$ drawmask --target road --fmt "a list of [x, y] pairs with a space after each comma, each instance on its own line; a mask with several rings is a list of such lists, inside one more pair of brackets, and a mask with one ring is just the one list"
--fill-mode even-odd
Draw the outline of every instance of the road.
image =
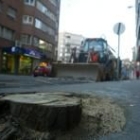
[[122, 106], [126, 109], [126, 113], [127, 123], [123, 131], [124, 132], [108, 135], [110, 136], [101, 137], [100, 140], [140, 140], [140, 135], [139, 131], [140, 127], [140, 110], [139, 112], [140, 104], [140, 80], [133, 80], [106, 82], [95, 82], [88, 80], [61, 79], [59, 79], [55, 78], [55, 79], [44, 77], [39, 77], [35, 78], [31, 76], [18, 76], [4, 75], [0, 75], [0, 93], [1, 95], [5, 94], [20, 93], [24, 93], [29, 92], [27, 93], [40, 92], [56, 92], [60, 91], [69, 92], [74, 92], [82, 94], [87, 94], [87, 93], [91, 94], [95, 94], [101, 96], [106, 96], [111, 98], [116, 101]]

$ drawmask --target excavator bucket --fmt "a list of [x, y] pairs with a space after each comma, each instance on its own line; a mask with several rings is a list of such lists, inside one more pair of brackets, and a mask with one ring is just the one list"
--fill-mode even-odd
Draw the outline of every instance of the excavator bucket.
[[105, 74], [103, 66], [100, 65], [102, 64], [96, 63], [76, 63], [70, 64], [72, 63], [67, 64], [61, 63], [53, 63], [53, 75], [56, 77], [62, 77], [75, 78], [79, 78], [90, 79], [96, 81], [100, 81], [104, 79], [104, 76]]

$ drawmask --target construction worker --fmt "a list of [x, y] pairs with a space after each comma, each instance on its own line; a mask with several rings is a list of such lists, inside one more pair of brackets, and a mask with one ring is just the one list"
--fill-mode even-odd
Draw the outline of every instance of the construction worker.
[[98, 62], [99, 60], [99, 56], [97, 52], [92, 52], [91, 55], [92, 62]]

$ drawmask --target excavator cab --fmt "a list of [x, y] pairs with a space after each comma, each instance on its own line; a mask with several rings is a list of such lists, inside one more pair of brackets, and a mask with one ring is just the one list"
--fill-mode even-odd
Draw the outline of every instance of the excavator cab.
[[91, 38], [89, 39], [90, 38], [86, 39], [83, 43], [82, 41], [81, 50], [81, 51], [79, 55], [78, 62], [93, 62], [104, 63], [106, 61], [108, 54], [108, 46], [107, 41], [101, 38]]

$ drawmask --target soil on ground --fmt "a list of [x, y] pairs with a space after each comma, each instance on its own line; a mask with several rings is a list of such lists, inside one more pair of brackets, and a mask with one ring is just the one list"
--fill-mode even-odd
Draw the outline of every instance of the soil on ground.
[[0, 104], [2, 110], [0, 114], [0, 139], [3, 140], [78, 140], [82, 140], [98, 138], [98, 136], [108, 135], [108, 134], [122, 131], [126, 123], [125, 115], [124, 111], [126, 111], [116, 103], [110, 99], [106, 97], [100, 97], [87, 95], [87, 96], [80, 95], [80, 96], [75, 95], [70, 93], [65, 95], [63, 92], [63, 96], [64, 96], [71, 99], [76, 98], [80, 99], [82, 108], [82, 113], [81, 120], [78, 126], [77, 125], [74, 129], [67, 131], [55, 131], [41, 132], [22, 126], [10, 113], [9, 107], [7, 103], [4, 106]]

